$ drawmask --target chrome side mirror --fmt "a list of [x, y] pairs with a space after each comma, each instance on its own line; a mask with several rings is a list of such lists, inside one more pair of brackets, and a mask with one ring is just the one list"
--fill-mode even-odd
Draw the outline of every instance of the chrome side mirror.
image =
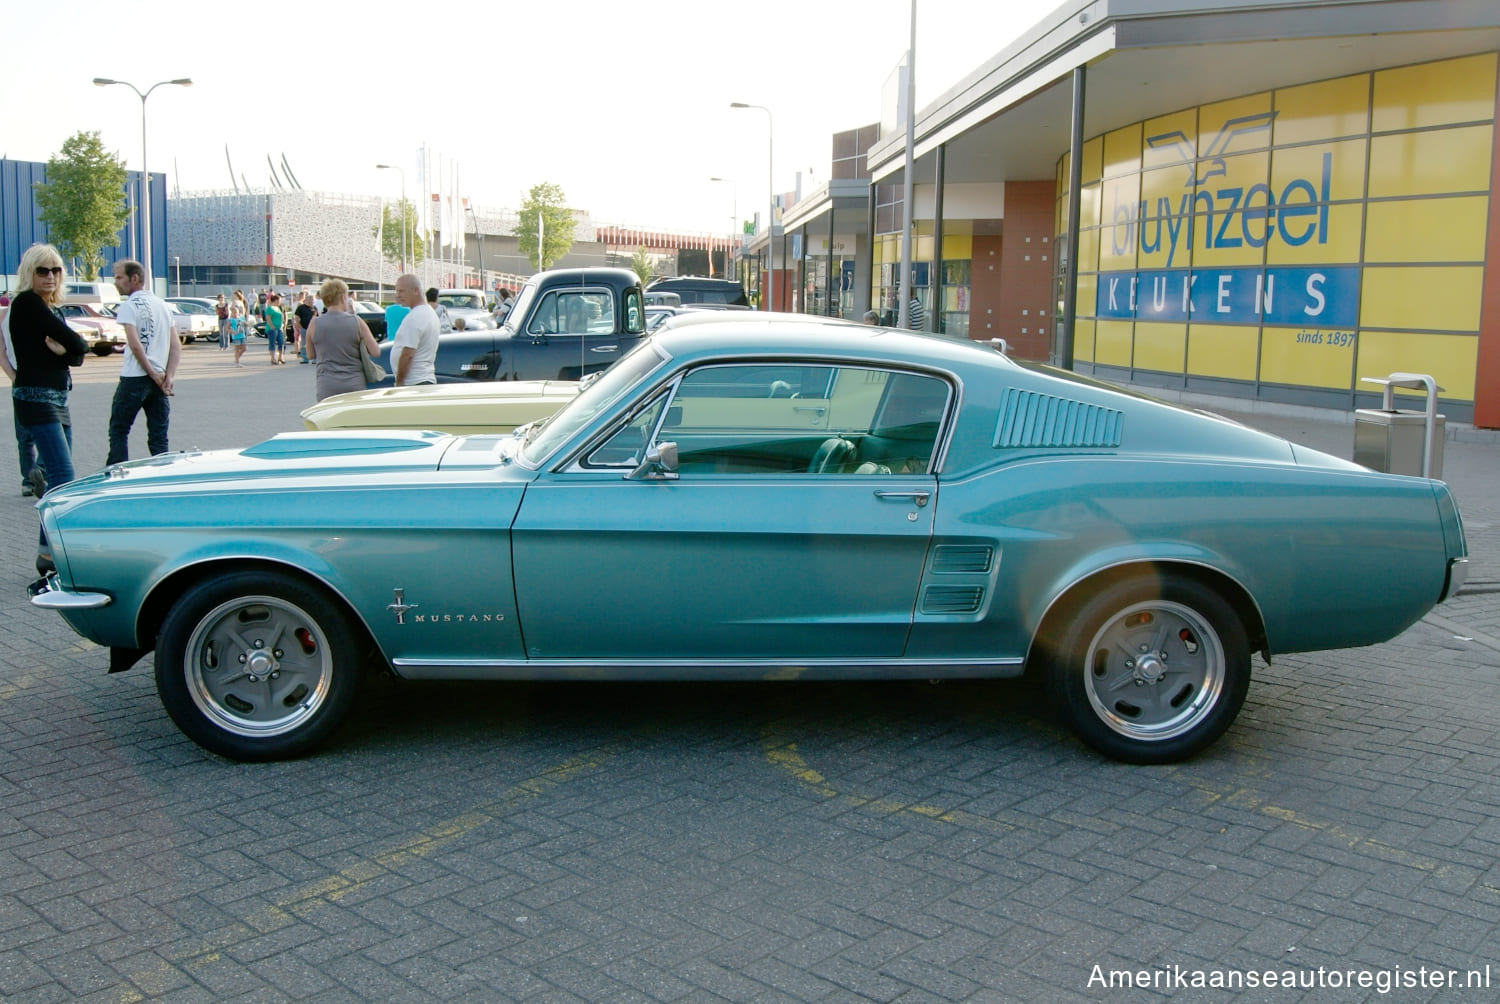
[[624, 477], [628, 480], [676, 480], [679, 476], [677, 472], [679, 462], [677, 444], [673, 442], [662, 442], [647, 448], [644, 461]]

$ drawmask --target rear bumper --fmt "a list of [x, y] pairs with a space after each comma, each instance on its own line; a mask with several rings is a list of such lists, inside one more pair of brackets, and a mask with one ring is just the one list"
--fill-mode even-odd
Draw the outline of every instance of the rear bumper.
[[1438, 602], [1442, 602], [1453, 595], [1463, 586], [1467, 579], [1469, 564], [1468, 557], [1450, 559], [1444, 586]]

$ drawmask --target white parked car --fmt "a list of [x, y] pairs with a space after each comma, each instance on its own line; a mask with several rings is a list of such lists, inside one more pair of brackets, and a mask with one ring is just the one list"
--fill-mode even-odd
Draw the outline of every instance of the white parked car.
[[194, 298], [171, 297], [166, 299], [168, 310], [172, 313], [174, 329], [183, 343], [191, 343], [198, 339], [216, 340], [218, 336], [218, 324], [217, 313], [211, 301], [204, 301]]
[[437, 303], [446, 309], [452, 322], [462, 318], [465, 330], [487, 330], [496, 328], [497, 324], [487, 307], [484, 292], [478, 289], [447, 288], [439, 290]]
[[124, 328], [112, 315], [112, 308], [118, 304], [106, 304], [97, 306], [81, 303], [66, 302], [56, 310], [69, 325], [89, 342], [91, 351], [100, 356], [106, 356], [117, 349], [123, 350], [126, 343]]

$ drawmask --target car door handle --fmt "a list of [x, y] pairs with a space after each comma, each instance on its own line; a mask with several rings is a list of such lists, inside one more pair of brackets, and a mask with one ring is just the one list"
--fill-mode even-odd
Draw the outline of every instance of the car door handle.
[[820, 416], [826, 412], [826, 406], [793, 406], [794, 412], [810, 412]]
[[608, 346], [599, 346], [591, 347], [590, 351], [597, 353], [611, 353], [617, 351], [617, 345], [610, 345]]
[[877, 499], [884, 501], [913, 501], [917, 507], [925, 507], [932, 493], [926, 490], [878, 490], [873, 493]]

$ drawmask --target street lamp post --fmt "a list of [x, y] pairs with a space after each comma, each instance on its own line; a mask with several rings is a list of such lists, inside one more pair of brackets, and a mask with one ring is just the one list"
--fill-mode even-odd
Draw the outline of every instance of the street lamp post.
[[[732, 185], [732, 204], [731, 227], [729, 231], [731, 245], [726, 247], [726, 274], [729, 270], [729, 259], [731, 255], [731, 248], [734, 243], [734, 227], [737, 221], [737, 183], [732, 179], [714, 176], [709, 178], [709, 182], [726, 182]], [[710, 248], [710, 265], [711, 263], [712, 252]]]
[[[733, 101], [729, 106], [733, 109], [758, 109], [766, 112], [768, 123], [768, 211], [767, 234], [767, 287], [774, 287], [774, 266], [775, 262], [773, 238], [775, 219], [775, 207], [773, 171], [774, 164], [773, 123], [771, 110], [764, 106]], [[768, 288], [765, 292], [768, 298], [768, 309], [774, 306], [772, 290]]]
[[406, 271], [407, 251], [407, 221], [405, 216], [406, 202], [404, 172], [404, 168], [398, 165], [376, 164], [376, 169], [394, 169], [400, 173], [401, 183], [400, 225], [401, 229], [401, 258], [400, 269], [403, 275]]
[[[912, 0], [910, 11], [910, 44], [907, 52], [905, 145], [903, 181], [903, 222], [897, 326], [904, 329], [910, 325], [910, 305], [914, 292], [912, 285], [912, 247], [914, 223], [914, 171], [915, 99], [914, 72], [916, 29], [916, 0]], [[941, 249], [937, 248], [933, 267], [941, 268]]]
[[474, 222], [479, 261], [480, 290], [485, 293], [485, 274], [483, 248], [483, 236], [475, 210], [465, 198], [464, 204]]
[[146, 100], [157, 87], [165, 85], [192, 86], [191, 78], [179, 78], [155, 83], [143, 93], [130, 82], [100, 77], [91, 81], [97, 86], [121, 85], [129, 87], [140, 99], [142, 106], [141, 120], [142, 134], [142, 195], [141, 199], [143, 266], [149, 284], [152, 274], [151, 223], [150, 198], [150, 174], [147, 161]]

